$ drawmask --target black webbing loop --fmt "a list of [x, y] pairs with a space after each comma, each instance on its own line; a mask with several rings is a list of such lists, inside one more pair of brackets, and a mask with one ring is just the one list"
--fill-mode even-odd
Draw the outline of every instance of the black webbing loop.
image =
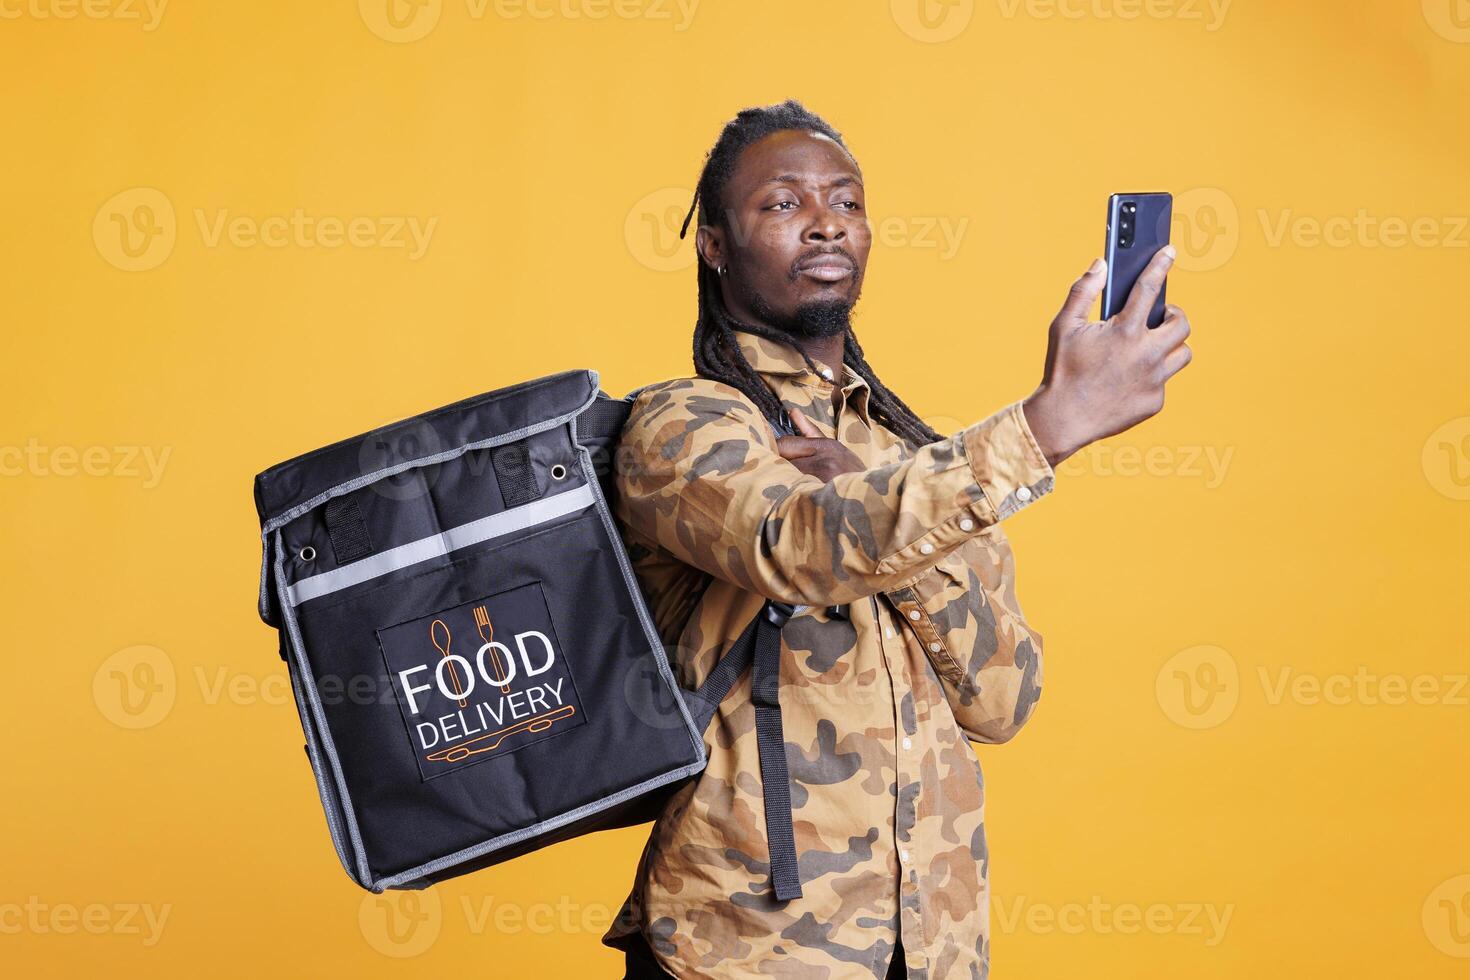
[[752, 666], [751, 684], [770, 861], [771, 881], [777, 900], [784, 901], [803, 895], [794, 840], [790, 785], [779, 699], [780, 631], [796, 607], [770, 599], [720, 659], [697, 692], [686, 692], [686, 701], [697, 727], [703, 732], [721, 702], [748, 665]]
[[577, 429], [579, 441], [586, 442], [592, 441], [609, 442], [616, 441], [630, 413], [631, 401], [624, 399], [613, 399], [609, 397], [597, 397], [584, 412], [577, 417]]
[[538, 499], [541, 495], [529, 458], [529, 450], [524, 440], [499, 446], [490, 452], [504, 506], [508, 508], [524, 505]]
[[801, 897], [802, 889], [795, 848], [790, 786], [779, 697], [781, 630], [794, 608], [784, 603], [768, 602], [756, 625], [752, 688], [761, 774], [772, 885], [777, 899], [783, 901]]
[[324, 520], [338, 566], [362, 559], [372, 553], [373, 547], [355, 497], [349, 494], [330, 499], [324, 507]]

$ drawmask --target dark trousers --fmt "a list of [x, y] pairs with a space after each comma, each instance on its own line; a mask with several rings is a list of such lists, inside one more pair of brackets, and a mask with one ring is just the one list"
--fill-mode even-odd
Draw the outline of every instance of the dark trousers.
[[[634, 946], [625, 953], [626, 971], [624, 980], [672, 980], [672, 976], [659, 965], [640, 932], [631, 937]], [[907, 975], [903, 963], [903, 949], [900, 941], [896, 946], [885, 980], [901, 980]]]

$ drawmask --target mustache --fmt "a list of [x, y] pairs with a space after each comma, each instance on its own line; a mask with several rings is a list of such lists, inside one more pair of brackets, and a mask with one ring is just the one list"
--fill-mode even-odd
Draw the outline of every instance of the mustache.
[[850, 265], [855, 275], [859, 270], [858, 264], [853, 256], [845, 249], [840, 246], [814, 249], [799, 256], [793, 263], [789, 271], [790, 278], [794, 280], [800, 275], [799, 271], [802, 266], [820, 257], [832, 255], [840, 256]]

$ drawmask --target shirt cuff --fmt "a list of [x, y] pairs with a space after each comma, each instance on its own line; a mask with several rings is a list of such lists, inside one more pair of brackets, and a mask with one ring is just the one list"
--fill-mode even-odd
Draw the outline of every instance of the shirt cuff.
[[1055, 473], [1042, 452], [1025, 418], [1022, 403], [1018, 402], [963, 431], [961, 440], [975, 480], [983, 490], [997, 521], [1008, 517], [1051, 491], [1054, 487]]

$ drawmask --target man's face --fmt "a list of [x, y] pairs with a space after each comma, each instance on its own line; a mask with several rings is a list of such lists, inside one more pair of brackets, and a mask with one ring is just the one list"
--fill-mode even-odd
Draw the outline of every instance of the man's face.
[[870, 243], [861, 176], [854, 161], [838, 143], [818, 134], [796, 130], [774, 133], [745, 148], [724, 191], [728, 223], [700, 227], [696, 241], [704, 261], [716, 269], [726, 264], [726, 275], [720, 278], [727, 307], [738, 320], [759, 322], [793, 333], [816, 337], [841, 332], [847, 326], [847, 316], [860, 294]]

